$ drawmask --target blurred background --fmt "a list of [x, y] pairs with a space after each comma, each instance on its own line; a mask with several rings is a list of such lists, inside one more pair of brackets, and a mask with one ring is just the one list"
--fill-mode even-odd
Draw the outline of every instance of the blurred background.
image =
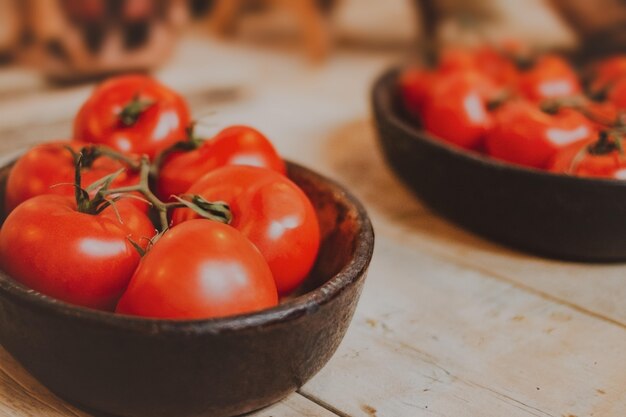
[[463, 1], [459, 0], [123, 0], [0, 0], [0, 59], [6, 65], [18, 65], [36, 70], [51, 81], [74, 82], [123, 71], [146, 71], [160, 67], [168, 61], [186, 38], [220, 38], [255, 44], [259, 47], [277, 47], [302, 54], [312, 62], [321, 63], [340, 48], [389, 48], [418, 50], [420, 43], [470, 43], [514, 39], [542, 47], [586, 47], [591, 40], [592, 49], [607, 47], [607, 41], [620, 43], [621, 28], [626, 21], [626, 6], [619, 0], [586, 1], [582, 0], [527, 0], [523, 2], [506, 0]]
[[[219, 123], [255, 123], [270, 135], [281, 133], [276, 121], [285, 120], [302, 129], [331, 129], [333, 120], [342, 111], [360, 115], [367, 113], [367, 94], [373, 78], [388, 65], [419, 54], [428, 46], [490, 42], [514, 39], [542, 48], [574, 49], [597, 53], [607, 49], [619, 49], [625, 45], [626, 4], [620, 0], [587, 1], [583, 0], [492, 0], [474, 1], [450, 0], [0, 0], [0, 149], [7, 138], [26, 144], [69, 135], [68, 124], [95, 81], [113, 74], [131, 71], [151, 72], [187, 97], [197, 118], [220, 110]], [[290, 153], [289, 145], [284, 145], [286, 156], [299, 157]], [[333, 113], [331, 101], [340, 109]]]

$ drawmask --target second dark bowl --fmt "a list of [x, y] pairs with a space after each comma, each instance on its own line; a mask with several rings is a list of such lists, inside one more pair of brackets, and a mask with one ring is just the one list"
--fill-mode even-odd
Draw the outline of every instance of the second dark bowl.
[[509, 246], [545, 256], [567, 260], [605, 262], [626, 261], [626, 181], [584, 178], [559, 175], [504, 163], [480, 154], [464, 150], [432, 137], [405, 113], [400, 102], [397, 83], [398, 69], [393, 69], [382, 75], [375, 83], [372, 94], [372, 102], [382, 150], [389, 164], [403, 181], [433, 210], [457, 224], [477, 234]]
[[[187, 321], [157, 320], [121, 316], [70, 305], [27, 289], [0, 271], [0, 343], [36, 378], [57, 395], [82, 408], [119, 416], [146, 417], [226, 416], [242, 414], [276, 402], [301, 386], [321, 369], [334, 353], [347, 329], [357, 304], [373, 250], [374, 236], [370, 221], [363, 207], [339, 185], [301, 166], [289, 163], [289, 175], [307, 194], [317, 211], [322, 233], [322, 244], [316, 265], [301, 294], [273, 308], [256, 313], [219, 319]], [[5, 167], [0, 173], [5, 175], [9, 168]]]

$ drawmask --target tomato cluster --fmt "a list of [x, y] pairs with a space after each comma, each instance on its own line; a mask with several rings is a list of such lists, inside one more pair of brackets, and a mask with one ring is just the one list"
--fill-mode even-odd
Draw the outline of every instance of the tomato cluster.
[[181, 96], [150, 77], [135, 75], [112, 78], [98, 87], [76, 115], [72, 140], [44, 142], [26, 152], [12, 167], [7, 180], [4, 211], [8, 214], [0, 232], [0, 265], [6, 273], [34, 290], [73, 304], [125, 314], [159, 318], [188, 319], [219, 317], [271, 308], [302, 284], [314, 265], [320, 244], [320, 231], [315, 209], [303, 191], [286, 176], [286, 166], [266, 136], [248, 126], [231, 126], [206, 140], [195, 137], [188, 108]]
[[554, 53], [532, 54], [518, 46], [496, 47], [484, 46], [473, 49], [446, 49], [440, 53], [436, 65], [429, 67], [409, 67], [399, 75], [399, 92], [406, 112], [434, 137], [466, 149], [487, 154], [491, 157], [511, 163], [564, 174], [622, 179], [626, 178], [626, 161], [622, 144], [626, 130], [626, 56], [613, 56], [592, 64], [583, 78], [566, 59]]

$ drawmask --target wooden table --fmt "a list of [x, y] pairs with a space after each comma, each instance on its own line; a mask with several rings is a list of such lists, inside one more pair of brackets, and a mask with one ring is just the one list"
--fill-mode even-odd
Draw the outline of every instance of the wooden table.
[[[253, 414], [257, 416], [306, 416], [589, 417], [626, 416], [626, 266], [576, 264], [546, 260], [509, 250], [471, 235], [431, 213], [394, 178], [379, 155], [369, 112], [369, 87], [374, 77], [399, 57], [395, 53], [347, 51], [337, 53], [325, 66], [312, 67], [295, 55], [191, 39], [185, 42], [171, 65], [159, 72], [159, 76], [186, 95], [198, 116], [217, 109], [218, 114], [204, 118], [210, 131], [232, 122], [253, 124], [271, 137], [283, 155], [314, 168], [346, 184], [367, 205], [377, 233], [376, 250], [362, 299], [347, 336], [329, 364], [301, 389], [278, 404]], [[53, 89], [42, 84], [36, 75], [12, 68], [0, 70], [0, 152], [7, 153], [37, 142], [69, 136], [71, 118], [91, 87]], [[0, 349], [0, 416], [86, 416], [56, 398], [24, 372], [6, 352]]]

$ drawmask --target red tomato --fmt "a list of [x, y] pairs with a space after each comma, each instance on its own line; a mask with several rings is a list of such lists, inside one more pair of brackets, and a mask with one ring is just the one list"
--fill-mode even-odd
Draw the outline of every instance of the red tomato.
[[496, 111], [495, 115], [496, 123], [494, 128], [488, 135], [486, 139], [487, 152], [493, 157], [518, 164], [539, 168], [543, 168], [557, 151], [573, 143], [594, 138], [597, 133], [592, 123], [581, 114], [576, 111], [567, 108], [561, 109], [555, 116], [543, 112], [532, 103], [524, 101], [514, 101], [505, 104]]
[[158, 318], [181, 319], [196, 319], [220, 317], [251, 312], [275, 306], [278, 301], [276, 287], [270, 270], [266, 262], [255, 246], [238, 231], [224, 224], [208, 220], [192, 220], [167, 231], [157, 242], [143, 259], [116, 309], [118, 313]]
[[618, 55], [603, 60], [599, 62], [594, 66], [593, 71], [594, 75], [589, 87], [592, 94], [597, 94], [602, 95], [607, 92], [613, 84], [622, 78], [626, 77], [626, 55]]
[[[9, 212], [22, 202], [37, 195], [50, 194], [73, 196], [75, 191], [73, 186], [75, 166], [72, 154], [66, 147], [70, 146], [76, 153], [86, 144], [78, 142], [59, 141], [42, 144], [32, 148], [19, 158], [11, 170], [7, 180], [5, 195], [5, 209]], [[125, 167], [122, 163], [105, 156], [96, 158], [91, 166], [84, 168], [82, 172], [82, 186], [85, 187], [107, 175], [111, 174]], [[113, 187], [135, 184], [138, 180], [137, 174], [127, 170], [119, 175], [112, 184]], [[140, 208], [147, 208], [145, 203], [136, 202]]]
[[481, 74], [470, 72], [452, 74], [442, 79], [432, 87], [432, 94], [424, 107], [423, 116], [423, 124], [426, 130], [444, 140], [464, 148], [473, 149], [479, 148], [482, 144], [484, 137], [492, 127], [493, 123], [492, 117], [488, 110], [488, 100], [496, 95], [497, 91], [491, 81]]
[[[256, 245], [267, 261], [275, 279], [279, 294], [284, 295], [289, 293], [301, 284], [313, 266], [320, 245], [320, 232], [316, 212], [304, 192], [286, 177], [268, 169], [243, 166], [228, 166], [213, 171], [205, 175], [188, 190], [187, 194], [199, 195], [210, 201], [223, 201], [229, 205], [233, 216], [231, 225], [242, 232], [250, 241]], [[200, 217], [190, 209], [176, 209], [172, 218], [174, 225]]]
[[152, 158], [158, 153], [186, 137], [186, 129], [190, 122], [190, 115], [186, 104], [181, 96], [151, 78], [140, 75], [129, 75], [111, 79], [98, 86], [79, 111], [74, 124], [74, 138], [86, 142], [103, 144], [125, 153], [134, 154], [145, 154]]
[[260, 132], [250, 127], [244, 126], [232, 126], [223, 130], [212, 139], [206, 141], [197, 149], [185, 152], [175, 152], [167, 157], [160, 168], [158, 180], [158, 193], [163, 199], [167, 199], [172, 195], [179, 195], [188, 190], [190, 186], [206, 173], [220, 167], [228, 165], [243, 165], [263, 167], [285, 174], [286, 170], [285, 164], [276, 151], [269, 140]]
[[532, 101], [538, 102], [547, 99], [571, 96], [581, 92], [580, 82], [577, 75], [568, 62], [562, 58], [556, 55], [549, 54], [538, 58], [534, 65], [528, 70], [521, 73], [519, 79], [518, 88], [522, 95]]
[[612, 103], [617, 109], [617, 111], [626, 111], [626, 77], [625, 77], [618, 80], [609, 88], [608, 93], [608, 101]]
[[401, 75], [399, 79], [399, 84], [400, 94], [404, 105], [409, 114], [420, 119], [422, 118], [425, 106], [429, 98], [432, 86], [436, 79], [435, 73], [421, 68], [407, 68]]
[[548, 169], [553, 172], [564, 173], [578, 176], [610, 178], [624, 180], [626, 179], [626, 159], [620, 148], [624, 146], [623, 140], [620, 141], [619, 147], [614, 138], [610, 138], [605, 134], [601, 134], [599, 139], [590, 140], [576, 143], [569, 146], [558, 152], [550, 163]]
[[449, 48], [442, 51], [439, 61], [438, 72], [444, 74], [448, 74], [459, 71], [465, 71], [478, 72], [491, 79], [494, 83], [500, 87], [504, 87], [512, 85], [516, 83], [519, 76], [519, 72], [513, 60], [494, 48], [487, 46], [471, 49], [453, 48]]
[[589, 100], [585, 106], [585, 114], [589, 116], [590, 120], [594, 121], [597, 129], [600, 130], [613, 126], [618, 122], [619, 114], [618, 107], [613, 103], [609, 101], [599, 102]]
[[145, 248], [155, 233], [154, 227], [146, 215], [127, 201], [116, 203], [117, 212], [110, 206], [97, 215], [85, 214], [77, 211], [75, 200], [70, 197], [54, 195], [42, 195], [30, 199], [17, 207], [7, 218], [0, 231], [0, 264], [3, 270], [18, 281], [33, 289], [50, 296], [74, 304], [99, 309], [113, 309], [140, 261], [140, 255], [131, 243], [130, 239]]

